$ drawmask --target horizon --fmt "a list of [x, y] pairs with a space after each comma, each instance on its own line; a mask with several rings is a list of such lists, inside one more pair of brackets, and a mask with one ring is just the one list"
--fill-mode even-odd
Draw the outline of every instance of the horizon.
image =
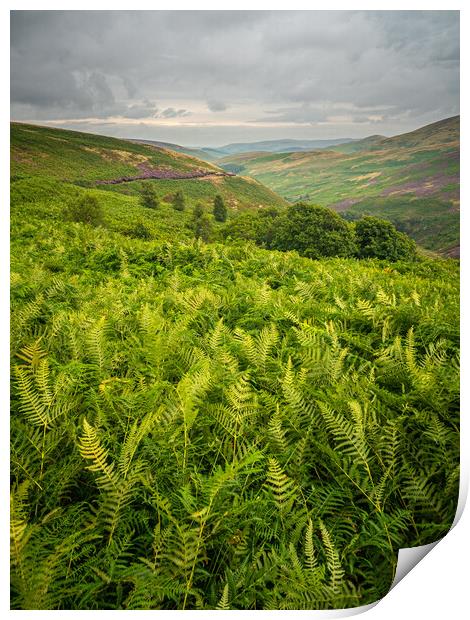
[[126, 139], [146, 139], [197, 147], [219, 147], [231, 143], [286, 139], [301, 140], [358, 139], [378, 134], [388, 136], [399, 135], [459, 113], [459, 11], [317, 11], [11, 11], [11, 115], [14, 120]]
[[[82, 133], [131, 141], [134, 140], [146, 140], [170, 144], [188, 149], [218, 149], [236, 144], [253, 144], [261, 142], [302, 141], [302, 139], [293, 138], [289, 137], [276, 139], [276, 138], [261, 140], [231, 142], [218, 145], [201, 144], [201, 145], [177, 143], [158, 139], [159, 138], [149, 138], [123, 137], [104, 132], [81, 129], [74, 129], [64, 126], [60, 126], [56, 124], [40, 123], [28, 120], [21, 120], [11, 119], [9, 123], [14, 123], [44, 127], [61, 130], [74, 131], [78, 133]], [[384, 138], [391, 138], [418, 130], [432, 124], [449, 120], [453, 118], [460, 117], [460, 113], [449, 117], [442, 118], [427, 124], [416, 127], [408, 131], [392, 135], [378, 134], [370, 134], [355, 138], [344, 136], [341, 138], [306, 138], [305, 140], [322, 140], [324, 141], [335, 140], [353, 141], [362, 140], [379, 135]]]

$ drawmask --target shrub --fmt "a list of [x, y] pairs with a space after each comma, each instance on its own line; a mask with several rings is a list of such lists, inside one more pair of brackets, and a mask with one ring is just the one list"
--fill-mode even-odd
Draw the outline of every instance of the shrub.
[[150, 231], [146, 225], [142, 222], [137, 222], [134, 227], [127, 231], [127, 235], [136, 238], [147, 240], [151, 239], [152, 235]]
[[193, 230], [195, 237], [202, 240], [206, 242], [210, 240], [212, 231], [212, 226], [210, 221], [201, 204], [199, 203], [194, 206], [192, 221], [191, 226]]
[[280, 214], [274, 206], [256, 211], [246, 211], [234, 218], [228, 221], [222, 230], [222, 234], [226, 238], [250, 240], [262, 247], [270, 247], [275, 228], [275, 223]]
[[227, 218], [227, 208], [221, 195], [217, 194], [214, 199], [213, 208], [213, 214], [216, 221], [221, 222], [225, 222]]
[[153, 187], [150, 183], [144, 183], [142, 187], [140, 195], [140, 201], [141, 205], [147, 208], [155, 209], [159, 207], [159, 201], [157, 196]]
[[277, 219], [270, 246], [279, 250], [297, 250], [301, 255], [315, 259], [323, 257], [348, 257], [354, 255], [355, 249], [353, 228], [338, 215], [329, 209], [300, 202], [289, 207], [283, 215]]
[[185, 207], [185, 198], [184, 193], [180, 190], [178, 190], [174, 196], [172, 202], [173, 208], [178, 211], [184, 211]]
[[370, 216], [365, 216], [355, 223], [355, 234], [357, 249], [357, 256], [360, 258], [375, 258], [393, 261], [413, 259], [416, 255], [416, 245], [414, 241], [405, 234], [398, 231], [390, 222]]
[[95, 226], [99, 226], [104, 224], [104, 217], [102, 208], [96, 196], [89, 194], [85, 194], [76, 201], [70, 203], [66, 211], [68, 218], [75, 222], [79, 222]]

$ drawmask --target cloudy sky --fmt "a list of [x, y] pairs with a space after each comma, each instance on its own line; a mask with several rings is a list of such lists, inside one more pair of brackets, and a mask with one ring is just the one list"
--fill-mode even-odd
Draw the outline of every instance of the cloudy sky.
[[203, 146], [264, 139], [293, 138], [308, 139], [362, 137], [372, 134], [394, 135], [459, 113], [459, 13], [443, 11], [331, 11], [112, 11], [12, 11], [11, 16], [11, 119], [125, 137], [137, 137]]

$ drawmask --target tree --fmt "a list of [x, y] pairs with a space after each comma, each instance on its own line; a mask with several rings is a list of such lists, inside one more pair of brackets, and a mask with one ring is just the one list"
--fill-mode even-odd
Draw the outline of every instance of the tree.
[[79, 222], [95, 226], [99, 226], [104, 224], [104, 217], [102, 208], [96, 196], [89, 194], [85, 194], [75, 202], [70, 204], [67, 209], [67, 213], [68, 218], [75, 222]]
[[159, 207], [159, 200], [151, 183], [147, 182], [147, 183], [142, 184], [140, 195], [140, 201], [141, 205], [147, 208], [155, 209]]
[[221, 222], [225, 222], [227, 218], [227, 208], [224, 202], [223, 197], [219, 194], [217, 194], [214, 199], [213, 208], [213, 214], [216, 221]]
[[191, 226], [193, 230], [195, 237], [202, 240], [206, 242], [210, 240], [212, 231], [212, 226], [210, 221], [201, 204], [197, 203], [194, 207]]
[[357, 249], [357, 256], [360, 258], [376, 258], [392, 261], [413, 259], [416, 255], [416, 245], [414, 241], [405, 234], [396, 230], [396, 229], [390, 222], [370, 216], [365, 216], [355, 223], [355, 233]]
[[173, 198], [172, 204], [174, 209], [178, 211], [184, 211], [185, 207], [185, 198], [184, 194], [182, 190], [178, 190], [175, 194]]
[[279, 210], [274, 207], [266, 207], [268, 208], [259, 209], [255, 211], [245, 211], [230, 219], [225, 225], [222, 230], [222, 235], [226, 238], [251, 240], [261, 247], [271, 247], [271, 243], [276, 225], [276, 221], [280, 214]]
[[270, 245], [273, 249], [286, 250], [297, 250], [301, 255], [312, 258], [331, 257], [346, 257], [353, 256], [355, 252], [354, 232], [352, 227], [337, 214], [329, 209], [300, 202], [287, 208], [284, 214], [275, 220], [275, 225]]

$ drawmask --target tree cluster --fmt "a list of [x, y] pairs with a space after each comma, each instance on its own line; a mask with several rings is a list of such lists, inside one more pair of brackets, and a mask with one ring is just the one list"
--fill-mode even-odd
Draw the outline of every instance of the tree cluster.
[[315, 259], [326, 257], [337, 257], [376, 258], [392, 261], [413, 259], [416, 254], [416, 243], [406, 235], [396, 230], [390, 222], [373, 217], [364, 217], [355, 223], [349, 223], [332, 210], [322, 207], [300, 202], [288, 207], [283, 213], [273, 208], [243, 213], [226, 224], [223, 233], [226, 238], [251, 240], [263, 247], [284, 251], [296, 250], [300, 255]]

